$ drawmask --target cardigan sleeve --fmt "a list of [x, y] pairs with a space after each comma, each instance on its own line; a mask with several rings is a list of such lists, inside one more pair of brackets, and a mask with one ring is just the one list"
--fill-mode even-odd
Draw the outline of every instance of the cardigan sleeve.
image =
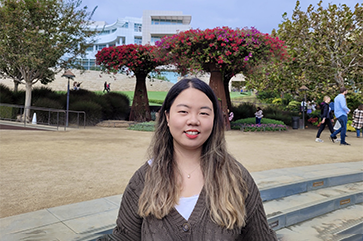
[[248, 171], [243, 167], [243, 174], [245, 178], [249, 193], [247, 197], [245, 202], [247, 214], [246, 219], [246, 225], [242, 229], [242, 235], [241, 240], [246, 241], [244, 240], [253, 241], [262, 241], [260, 240], [269, 241], [277, 241], [276, 233], [269, 227], [263, 205], [258, 188], [252, 177]]
[[148, 164], [145, 164], [134, 174], [126, 188], [124, 193], [122, 199], [116, 223], [117, 226], [114, 228], [113, 233], [103, 236], [96, 241], [132, 241], [141, 240], [141, 230], [143, 218], [138, 215], [138, 203], [139, 197], [143, 189], [144, 185], [144, 175]]

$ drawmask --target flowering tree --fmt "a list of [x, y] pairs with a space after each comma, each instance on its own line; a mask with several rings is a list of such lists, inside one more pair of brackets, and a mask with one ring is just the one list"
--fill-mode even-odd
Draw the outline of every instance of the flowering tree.
[[146, 46], [135, 44], [130, 44], [114, 47], [104, 48], [96, 54], [96, 61], [103, 69], [111, 72], [124, 71], [128, 72], [132, 71], [136, 78], [136, 82], [134, 96], [129, 119], [135, 121], [151, 121], [151, 115], [148, 101], [148, 97], [146, 87], [146, 76], [157, 67], [162, 64], [162, 59], [158, 58], [157, 55], [156, 46], [152, 46], [146, 45]]
[[210, 81], [210, 85], [219, 99], [225, 117], [227, 129], [230, 129], [227, 113], [227, 101], [224, 80], [224, 76], [232, 76], [245, 70], [250, 65], [255, 62], [277, 55], [282, 56], [285, 51], [283, 42], [276, 38], [274, 38], [267, 34], [263, 34], [254, 28], [248, 29], [240, 29], [234, 30], [227, 27], [203, 30], [194, 29], [180, 33], [170, 37], [165, 37], [155, 44], [164, 50], [171, 61], [179, 67], [179, 72], [184, 73], [195, 70], [208, 72], [211, 74]]

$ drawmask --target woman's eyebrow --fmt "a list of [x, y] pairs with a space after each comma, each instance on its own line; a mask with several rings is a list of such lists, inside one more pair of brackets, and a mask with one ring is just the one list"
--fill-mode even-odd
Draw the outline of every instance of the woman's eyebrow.
[[213, 110], [211, 108], [207, 106], [204, 106], [199, 109], [207, 109], [211, 111]]
[[189, 108], [191, 107], [185, 104], [178, 104], [177, 107], [185, 107]]
[[[182, 107], [191, 108], [189, 105], [185, 104], [178, 104], [177, 107]], [[207, 109], [211, 111], [212, 111], [212, 108], [211, 108], [207, 106], [203, 106], [199, 109]]]

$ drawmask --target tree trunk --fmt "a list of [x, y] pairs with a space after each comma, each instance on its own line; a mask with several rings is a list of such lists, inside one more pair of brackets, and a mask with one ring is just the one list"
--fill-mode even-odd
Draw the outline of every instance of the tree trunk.
[[147, 73], [136, 73], [136, 82], [133, 101], [130, 113], [129, 120], [132, 121], [139, 121], [141, 122], [145, 121], [149, 121], [151, 120], [151, 116], [148, 98], [146, 86], [146, 79]]
[[210, 82], [209, 84], [212, 89], [215, 93], [220, 103], [220, 105], [225, 123], [226, 130], [230, 130], [230, 123], [228, 117], [226, 94], [225, 93], [223, 80], [221, 71], [215, 64], [211, 63], [209, 67], [211, 73]]
[[32, 82], [30, 81], [25, 81], [26, 90], [25, 97], [24, 113], [24, 117], [26, 121], [30, 121], [30, 111], [29, 107], [31, 106], [32, 92]]
[[227, 106], [228, 109], [231, 110], [232, 106], [230, 95], [229, 88], [229, 82], [231, 81], [231, 77], [228, 75], [224, 75], [223, 84], [224, 82], [224, 89], [226, 98]]
[[18, 87], [20, 83], [18, 80], [14, 80], [14, 92], [18, 92]]

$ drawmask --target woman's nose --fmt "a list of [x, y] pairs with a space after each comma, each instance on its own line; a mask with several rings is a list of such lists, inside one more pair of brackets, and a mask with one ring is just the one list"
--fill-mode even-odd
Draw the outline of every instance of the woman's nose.
[[199, 125], [200, 123], [199, 118], [198, 120], [198, 115], [192, 114], [191, 114], [189, 119], [188, 120], [187, 124], [190, 125]]

